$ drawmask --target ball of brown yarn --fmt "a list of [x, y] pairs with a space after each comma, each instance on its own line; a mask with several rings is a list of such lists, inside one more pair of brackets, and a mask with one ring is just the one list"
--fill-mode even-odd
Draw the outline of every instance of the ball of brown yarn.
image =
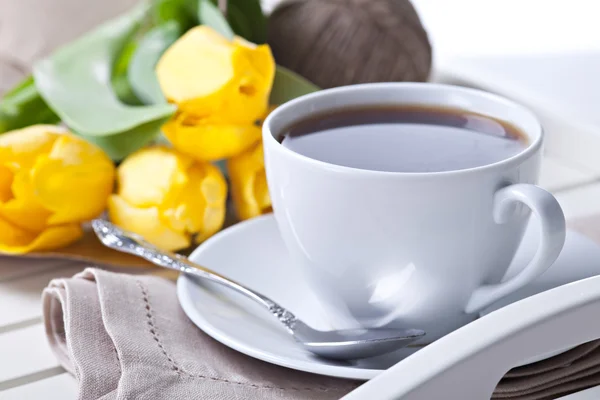
[[432, 61], [431, 45], [417, 13], [409, 0], [288, 0], [280, 4], [273, 12], [269, 19], [268, 40], [277, 63], [298, 73], [322, 88], [326, 88], [359, 83], [399, 81], [424, 81], [428, 78]]

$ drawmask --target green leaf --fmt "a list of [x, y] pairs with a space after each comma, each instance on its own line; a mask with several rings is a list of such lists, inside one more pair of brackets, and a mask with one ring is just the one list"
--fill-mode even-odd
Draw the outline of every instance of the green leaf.
[[120, 102], [111, 86], [111, 73], [117, 57], [131, 38], [146, 14], [147, 6], [136, 8], [132, 11], [102, 25], [53, 53], [50, 57], [34, 64], [34, 73], [35, 83], [41, 95], [48, 104], [73, 131], [99, 144], [115, 160], [121, 159], [149, 142], [160, 133], [160, 126], [175, 112], [175, 105], [163, 104], [147, 106], [130, 106]]
[[84, 136], [86, 140], [96, 144], [104, 150], [113, 160], [118, 161], [123, 159], [133, 152], [150, 143], [160, 137], [161, 129], [162, 125], [168, 121], [169, 117], [152, 120], [144, 124], [140, 125], [124, 134], [105, 136], [100, 135], [96, 136]]
[[142, 105], [143, 103], [136, 95], [127, 77], [128, 67], [141, 39], [151, 27], [153, 23], [152, 19], [150, 15], [145, 15], [139, 22], [127, 41], [115, 59], [112, 71], [111, 84], [119, 100], [128, 105]]
[[119, 74], [117, 75], [113, 75], [111, 79], [112, 90], [113, 90], [118, 100], [128, 105], [137, 106], [144, 104], [136, 95], [133, 90], [129, 82], [126, 74]]
[[[242, 37], [251, 42], [258, 44], [265, 43], [266, 39], [267, 19], [263, 13], [259, 0], [228, 0], [227, 5], [226, 19], [229, 25], [235, 34]], [[220, 11], [217, 6], [219, 0], [209, 0], [215, 8]]]
[[226, 19], [218, 8], [209, 0], [198, 0], [198, 19], [200, 24], [209, 26], [228, 39], [233, 39], [234, 33]]
[[182, 31], [185, 31], [197, 24], [195, 12], [191, 13], [188, 7], [189, 0], [152, 0], [152, 14], [154, 25], [157, 26], [173, 21], [177, 22], [182, 29]]
[[33, 78], [29, 76], [22, 81], [9, 91], [5, 95], [0, 102], [0, 133], [36, 124], [54, 124], [60, 122], [60, 118], [54, 113], [42, 98], [36, 88]]
[[172, 20], [150, 30], [141, 40], [130, 62], [127, 75], [131, 86], [137, 97], [145, 104], [156, 104], [167, 103], [165, 99], [156, 76], [155, 67], [158, 61], [165, 50], [179, 38], [182, 32], [178, 22]]
[[195, 26], [200, 24], [200, 21], [198, 20], [199, 14], [198, 10], [199, 8], [199, 0], [179, 0], [183, 2], [183, 6], [188, 16], [192, 21], [194, 25]]
[[229, 23], [235, 34], [244, 38], [252, 42], [253, 33], [252, 28], [250, 23], [246, 17], [236, 6], [232, 4], [228, 4], [227, 11], [227, 19]]
[[131, 35], [128, 42], [124, 45], [122, 49], [116, 58], [113, 66], [112, 73], [114, 75], [126, 74], [129, 63], [138, 46], [138, 42], [134, 36], [135, 35]]
[[[261, 44], [266, 42], [267, 28], [267, 19], [262, 10], [260, 0], [228, 0], [227, 15], [229, 21], [232, 27], [237, 34], [254, 43]], [[235, 27], [241, 27], [240, 31]], [[244, 33], [247, 29], [250, 33]]]
[[133, 91], [127, 79], [127, 68], [132, 56], [138, 45], [136, 40], [132, 37], [125, 45], [115, 60], [112, 71], [111, 82], [112, 87], [119, 100], [127, 104], [134, 105], [140, 105], [142, 104]]
[[277, 65], [273, 86], [270, 97], [270, 104], [276, 105], [280, 105], [288, 101], [306, 94], [320, 90], [318, 87], [304, 78], [288, 69], [281, 66]]
[[33, 78], [32, 76], [28, 76], [4, 94], [2, 99], [3, 103], [12, 101], [19, 102], [19, 98], [31, 88], [35, 87]]

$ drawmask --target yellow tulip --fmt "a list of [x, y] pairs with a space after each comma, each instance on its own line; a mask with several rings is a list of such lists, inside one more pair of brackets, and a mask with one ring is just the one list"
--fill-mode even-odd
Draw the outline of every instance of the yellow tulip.
[[117, 171], [118, 190], [116, 194], [110, 196], [108, 204], [109, 216], [113, 222], [127, 230], [140, 234], [153, 244], [167, 250], [180, 250], [190, 246], [194, 237], [197, 243], [203, 241], [221, 229], [225, 218], [225, 205], [227, 194], [226, 182], [219, 169], [211, 164], [199, 162], [173, 149], [161, 146], [157, 146], [143, 149], [129, 156], [119, 167]]
[[227, 169], [231, 186], [231, 194], [238, 218], [243, 220], [255, 217], [272, 211], [270, 198], [267, 185], [264, 163], [264, 156], [262, 142], [258, 144], [241, 154], [228, 160], [227, 163]]
[[55, 126], [45, 125], [37, 125], [0, 135], [0, 252], [17, 254], [63, 247], [77, 240], [82, 234], [80, 224], [100, 215], [103, 211], [114, 184], [114, 165], [105, 153], [98, 147]]
[[165, 52], [157, 64], [156, 71], [161, 88], [169, 102], [177, 104], [178, 112], [174, 118], [165, 125], [164, 130], [166, 136], [177, 150], [201, 161], [210, 161], [227, 158], [239, 154], [260, 139], [260, 131], [257, 121], [264, 115], [268, 108], [268, 99], [272, 87], [275, 71], [275, 63], [268, 45], [256, 45], [237, 37], [229, 41], [207, 26], [199, 26], [188, 31]]
[[259, 141], [261, 137], [261, 128], [255, 124], [237, 125], [225, 122], [217, 121], [212, 118], [196, 119], [192, 118], [180, 112], [163, 126], [163, 132], [173, 146], [180, 151], [200, 161], [213, 161], [228, 158], [238, 154], [245, 149]]

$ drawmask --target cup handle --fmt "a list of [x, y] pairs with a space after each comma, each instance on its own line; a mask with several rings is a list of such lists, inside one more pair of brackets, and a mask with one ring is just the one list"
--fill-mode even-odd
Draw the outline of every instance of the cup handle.
[[485, 308], [505, 296], [521, 288], [536, 278], [548, 269], [555, 261], [562, 249], [565, 240], [566, 230], [564, 214], [557, 200], [548, 192], [535, 185], [527, 184], [514, 184], [496, 191], [494, 202], [494, 222], [501, 224], [506, 222], [511, 217], [514, 203], [519, 202], [528, 206], [539, 219], [541, 226], [541, 238], [539, 247], [532, 260], [521, 272], [512, 278], [499, 284], [487, 285], [478, 288], [472, 295], [465, 308], [465, 313], [475, 313]]

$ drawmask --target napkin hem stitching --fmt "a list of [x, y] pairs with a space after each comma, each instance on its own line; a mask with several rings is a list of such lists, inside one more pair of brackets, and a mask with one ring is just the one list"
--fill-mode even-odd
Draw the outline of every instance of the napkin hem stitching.
[[149, 332], [163, 354], [167, 359], [171, 365], [171, 369], [180, 375], [185, 375], [192, 378], [198, 378], [211, 380], [213, 381], [259, 389], [272, 389], [286, 391], [334, 392], [344, 391], [346, 390], [335, 388], [329, 388], [321, 387], [315, 388], [305, 387], [301, 388], [291, 387], [281, 387], [255, 384], [236, 381], [232, 381], [225, 379], [190, 373], [178, 365], [174, 358], [169, 355], [164, 346], [158, 334], [158, 331], [154, 319], [153, 310], [149, 298], [149, 292], [145, 285], [139, 280], [136, 279], [136, 283], [142, 294], [142, 299], [145, 305], [146, 317], [149, 328]]
[[214, 381], [242, 386], [255, 388], [256, 389], [273, 389], [285, 391], [300, 391], [323, 392], [347, 392], [342, 388], [326, 388], [322, 387], [318, 388], [302, 387], [304, 388], [288, 387], [283, 387], [264, 385], [257, 385], [255, 384], [236, 381], [231, 381], [226, 379], [213, 377], [198, 374], [194, 374], [181, 370], [184, 374], [192, 378], [197, 378], [206, 379]]
[[171, 368], [178, 373], [183, 372], [174, 360], [167, 352], [158, 334], [156, 325], [154, 321], [153, 310], [150, 303], [149, 298], [149, 294], [147, 289], [140, 280], [135, 280], [142, 293], [142, 298], [145, 305], [147, 323], [149, 327], [149, 331], [151, 334], [153, 339], [157, 344], [159, 348], [163, 354], [171, 364]]

